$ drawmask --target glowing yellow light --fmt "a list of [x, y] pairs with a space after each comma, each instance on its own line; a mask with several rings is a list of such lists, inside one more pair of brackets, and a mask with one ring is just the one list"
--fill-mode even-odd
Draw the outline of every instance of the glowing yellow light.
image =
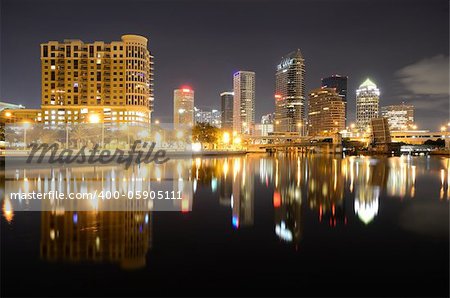
[[89, 123], [100, 123], [100, 116], [97, 114], [90, 114], [89, 117]]
[[241, 143], [241, 139], [242, 138], [238, 137], [234, 139], [233, 142], [235, 144], [240, 144]]
[[12, 113], [10, 112], [6, 112], [5, 115], [7, 117], [11, 117], [12, 115]]
[[176, 136], [179, 140], [180, 139], [182, 138], [184, 134], [183, 131], [177, 131]]
[[155, 120], [155, 124], [160, 124], [160, 121], [159, 120]]
[[440, 132], [442, 132], [446, 131], [446, 127], [444, 126], [442, 126], [440, 130], [442, 131]]

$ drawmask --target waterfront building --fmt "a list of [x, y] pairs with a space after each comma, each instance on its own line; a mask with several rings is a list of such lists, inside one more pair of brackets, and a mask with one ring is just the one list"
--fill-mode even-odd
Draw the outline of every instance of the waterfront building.
[[223, 92], [220, 94], [221, 98], [221, 127], [224, 129], [228, 130], [232, 130], [233, 128], [233, 110], [234, 92]]
[[174, 90], [174, 113], [173, 111], [174, 119], [174, 127], [181, 126], [192, 126], [194, 123], [194, 91], [189, 87], [182, 87], [182, 88]]
[[387, 118], [389, 125], [390, 130], [397, 131], [402, 130], [406, 130], [414, 128], [414, 106], [406, 104], [404, 102], [400, 103], [402, 104], [385, 106], [381, 108], [381, 116]]
[[370, 122], [372, 118], [377, 118], [379, 115], [379, 103], [380, 91], [374, 83], [370, 79], [366, 79], [359, 87], [356, 91], [356, 125], [358, 130], [363, 131], [370, 129]]
[[203, 110], [196, 107], [194, 107], [194, 117], [195, 123], [207, 123], [218, 128], [222, 127], [221, 126], [221, 112], [215, 109], [211, 110]]
[[332, 134], [333, 133], [337, 133], [345, 129], [345, 104], [341, 96], [336, 92], [334, 88], [326, 88], [322, 87], [322, 88], [313, 89], [309, 95], [309, 119], [308, 123], [309, 123], [308, 129], [309, 135], [315, 136]]
[[77, 123], [90, 122], [94, 118], [95, 122], [112, 123], [124, 123], [144, 125], [150, 124], [154, 98], [153, 91], [153, 56], [147, 48], [148, 39], [137, 35], [123, 35], [120, 41], [113, 41], [109, 43], [102, 41], [97, 41], [90, 43], [85, 43], [81, 40], [67, 39], [62, 42], [56, 41], [51, 41], [41, 44], [40, 48], [41, 66], [42, 122], [46, 124]]
[[347, 124], [347, 105], [348, 107], [347, 98], [347, 85], [348, 77], [335, 74], [336, 75], [329, 76], [331, 77], [322, 78], [321, 83], [322, 81], [322, 87], [333, 88], [335, 88], [336, 91], [343, 100], [345, 104], [345, 120]]
[[303, 135], [305, 131], [306, 115], [305, 80], [305, 61], [299, 49], [283, 56], [281, 61], [277, 66], [275, 77], [275, 132], [299, 132]]
[[26, 109], [25, 106], [6, 103], [0, 102], [0, 123], [35, 123], [41, 121], [41, 109]]
[[255, 123], [255, 73], [250, 71], [237, 71], [233, 76], [234, 101], [233, 108], [233, 130], [239, 133], [246, 134], [251, 134]]

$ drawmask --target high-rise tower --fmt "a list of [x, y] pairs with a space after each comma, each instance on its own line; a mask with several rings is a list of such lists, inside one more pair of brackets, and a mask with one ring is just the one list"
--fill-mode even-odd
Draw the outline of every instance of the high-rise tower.
[[306, 105], [305, 94], [305, 61], [299, 49], [297, 49], [282, 58], [280, 64], [278, 64], [276, 72], [275, 97], [275, 131], [280, 132], [299, 132], [303, 135], [305, 131], [306, 114], [305, 109]]
[[359, 87], [356, 91], [356, 123], [357, 127], [360, 131], [364, 131], [370, 128], [371, 119], [379, 117], [379, 100], [380, 92], [376, 85], [369, 79], [366, 79]]
[[234, 99], [233, 110], [233, 130], [239, 133], [248, 134], [252, 133], [255, 121], [255, 73], [250, 71], [237, 71], [233, 76]]

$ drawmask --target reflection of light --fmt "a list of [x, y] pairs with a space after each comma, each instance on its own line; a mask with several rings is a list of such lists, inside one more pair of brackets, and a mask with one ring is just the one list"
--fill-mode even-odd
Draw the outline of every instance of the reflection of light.
[[49, 233], [50, 239], [53, 240], [55, 239], [55, 230], [53, 229], [51, 229]]
[[223, 174], [225, 178], [226, 178], [228, 171], [229, 167], [228, 164], [228, 160], [225, 160], [224, 164], [223, 165]]
[[144, 220], [145, 224], [148, 224], [149, 220], [149, 216], [150, 215], [146, 214]]
[[212, 192], [216, 192], [217, 188], [217, 178], [212, 178], [211, 182], [211, 186]]
[[274, 191], [273, 198], [273, 205], [276, 209], [277, 208], [281, 205], [281, 196], [279, 192], [278, 191]]
[[445, 182], [445, 170], [443, 169], [441, 169], [441, 185], [443, 186]]
[[78, 223], [78, 214], [75, 212], [73, 215], [73, 223], [76, 224]]
[[12, 220], [14, 216], [14, 213], [11, 202], [10, 202], [9, 198], [7, 198], [4, 200], [3, 209], [3, 214], [7, 222], [10, 223]]
[[239, 226], [239, 218], [237, 216], [233, 216], [232, 219], [232, 224], [234, 228], [238, 228]]
[[99, 236], [97, 236], [95, 241], [96, 249], [99, 250], [100, 246], [100, 240]]
[[354, 206], [355, 212], [361, 220], [366, 224], [370, 223], [378, 213], [379, 205], [379, 189], [375, 188], [372, 193], [368, 192], [364, 192], [359, 194], [361, 196], [355, 198]]
[[282, 220], [280, 225], [276, 225], [275, 230], [276, 236], [277, 234], [280, 238], [281, 239], [285, 241], [290, 242], [293, 240], [293, 236], [291, 231], [288, 229], [287, 229], [284, 220], [283, 222]]

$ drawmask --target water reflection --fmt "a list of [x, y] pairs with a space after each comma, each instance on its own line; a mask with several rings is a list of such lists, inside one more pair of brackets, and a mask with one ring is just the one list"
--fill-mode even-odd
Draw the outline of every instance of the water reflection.
[[[423, 199], [447, 202], [450, 198], [450, 159], [438, 157], [397, 158], [349, 157], [343, 158], [330, 155], [295, 155], [250, 155], [239, 157], [193, 159], [189, 160], [173, 160], [163, 165], [148, 165], [125, 170], [111, 166], [91, 168], [41, 169], [17, 169], [14, 173], [15, 181], [21, 191], [28, 192], [35, 189], [90, 192], [100, 184], [101, 189], [125, 191], [142, 189], [170, 178], [175, 189], [194, 188], [194, 195], [177, 202], [182, 212], [196, 211], [195, 202], [203, 194], [198, 190], [211, 190], [217, 208], [229, 210], [229, 229], [252, 229], [255, 224], [255, 204], [261, 201], [270, 202], [273, 214], [273, 236], [282, 242], [291, 243], [297, 246], [302, 240], [306, 222], [305, 211], [310, 209], [318, 223], [334, 228], [340, 225], [347, 225], [350, 217], [354, 217], [364, 224], [372, 224], [380, 216], [382, 199], [397, 200]], [[140, 268], [146, 265], [146, 255], [151, 247], [152, 231], [152, 213], [139, 211], [131, 205], [125, 212], [97, 212], [95, 206], [88, 212], [73, 212], [58, 209], [52, 212], [41, 212], [41, 258], [50, 261], [95, 262], [117, 263], [123, 268]], [[14, 212], [6, 193], [2, 208], [3, 216], [10, 223], [14, 224]], [[260, 218], [261, 222], [272, 219]]]
[[146, 263], [146, 255], [151, 246], [151, 214], [139, 211], [107, 212], [86, 212], [41, 212], [41, 239], [40, 250], [41, 258], [48, 261], [89, 262], [95, 262], [118, 263], [122, 269], [135, 269], [145, 267]]

